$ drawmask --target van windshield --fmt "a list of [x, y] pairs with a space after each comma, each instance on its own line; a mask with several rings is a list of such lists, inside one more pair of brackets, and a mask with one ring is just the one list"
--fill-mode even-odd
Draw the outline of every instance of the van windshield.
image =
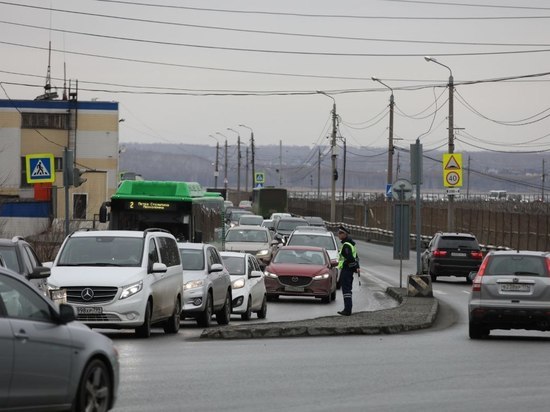
[[144, 239], [140, 237], [94, 236], [92, 237], [73, 237], [69, 238], [62, 250], [56, 266], [112, 266], [135, 267], [141, 266]]

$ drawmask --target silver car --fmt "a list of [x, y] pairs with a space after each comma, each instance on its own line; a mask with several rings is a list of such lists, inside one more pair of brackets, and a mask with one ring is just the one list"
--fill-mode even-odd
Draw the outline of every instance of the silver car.
[[274, 245], [272, 235], [270, 231], [267, 228], [258, 226], [239, 226], [228, 229], [225, 240], [225, 248], [227, 251], [231, 251], [254, 254], [259, 261], [261, 266], [264, 267], [270, 263], [273, 253]]
[[62, 304], [57, 307], [26, 279], [12, 271], [0, 267], [0, 410], [34, 411], [43, 410], [107, 411], [114, 406], [119, 382], [119, 370], [118, 355], [110, 339], [96, 332], [79, 322], [75, 322], [76, 314], [75, 309], [70, 305]]
[[472, 292], [469, 303], [469, 335], [471, 339], [478, 339], [488, 335], [492, 329], [522, 329], [546, 331], [550, 330], [550, 254], [546, 252], [520, 251], [495, 251], [489, 253], [483, 261], [473, 281]]

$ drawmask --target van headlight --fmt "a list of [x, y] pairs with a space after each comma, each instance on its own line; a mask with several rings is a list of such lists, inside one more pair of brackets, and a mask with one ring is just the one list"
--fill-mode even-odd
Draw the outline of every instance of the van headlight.
[[184, 285], [184, 290], [186, 290], [198, 288], [202, 287], [204, 285], [204, 281], [202, 280], [191, 280], [193, 281], [186, 282]]
[[328, 279], [329, 278], [329, 274], [328, 273], [324, 273], [326, 274], [314, 276], [313, 279], [313, 280], [318, 281], [316, 280], [321, 280]]
[[244, 278], [240, 278], [236, 280], [232, 283], [232, 288], [235, 289], [239, 289], [244, 287], [245, 285], [245, 280]]
[[140, 282], [124, 287], [120, 297], [119, 299], [125, 299], [129, 297], [134, 295], [139, 292], [143, 289], [143, 281], [140, 281]]
[[269, 250], [261, 250], [256, 253], [257, 256], [267, 256], [269, 254]]

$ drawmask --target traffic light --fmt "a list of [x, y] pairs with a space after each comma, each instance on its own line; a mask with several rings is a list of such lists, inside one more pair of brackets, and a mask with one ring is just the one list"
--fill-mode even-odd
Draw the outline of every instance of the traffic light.
[[86, 172], [79, 169], [80, 168], [75, 167], [73, 170], [73, 185], [74, 187], [78, 187], [80, 186], [88, 180], [81, 175]]

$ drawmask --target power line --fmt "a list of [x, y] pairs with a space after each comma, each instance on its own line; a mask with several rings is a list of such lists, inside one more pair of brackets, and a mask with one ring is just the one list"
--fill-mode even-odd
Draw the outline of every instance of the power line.
[[550, 10], [550, 7], [520, 6], [500, 5], [472, 3], [450, 2], [437, 1], [417, 0], [379, 0], [379, 1], [400, 3], [421, 4], [433, 5], [442, 6], [457, 6], [466, 7], [487, 8], [510, 9], [537, 10]]
[[22, 27], [58, 32], [105, 39], [170, 46], [214, 50], [249, 53], [276, 54], [291, 55], [314, 56], [363, 57], [422, 57], [428, 54], [435, 57], [464, 56], [478, 56], [509, 55], [539, 53], [543, 53], [550, 52], [550, 49], [514, 50], [501, 51], [479, 52], [442, 53], [350, 53], [329, 51], [325, 52], [316, 51], [298, 50], [263, 49], [220, 46], [175, 42], [171, 42], [147, 39], [143, 39], [86, 32], [63, 29], [58, 29], [42, 26], [10, 22], [1, 20], [0, 23]]
[[[142, 23], [211, 30], [268, 35], [322, 39], [353, 41], [361, 41], [391, 43], [420, 44], [449, 45], [484, 46], [511, 47], [548, 47], [550, 44], [546, 43], [513, 43], [479, 42], [451, 41], [433, 40], [403, 39], [380, 38], [349, 36], [341, 36], [321, 34], [304, 33], [263, 30], [248, 29], [232, 27], [203, 25], [160, 20], [136, 18], [125, 16], [118, 16], [106, 14], [86, 12], [21, 4], [17, 4], [10, 2], [0, 1], [1, 4], [47, 11], [93, 17]], [[16, 23], [5, 22], [8, 24], [18, 24]]]
[[478, 16], [468, 17], [450, 17], [442, 16], [438, 17], [426, 16], [414, 17], [416, 16], [377, 16], [355, 15], [327, 14], [317, 14], [307, 13], [266, 11], [254, 10], [242, 10], [211, 8], [203, 8], [195, 7], [145, 3], [143, 2], [132, 2], [117, 0], [93, 0], [100, 2], [107, 3], [126, 4], [124, 5], [151, 7], [172, 9], [187, 10], [222, 13], [284, 16], [296, 17], [319, 18], [357, 19], [370, 19], [393, 20], [504, 20], [527, 19], [533, 19], [550, 18], [550, 16], [500, 16], [482, 17]]

